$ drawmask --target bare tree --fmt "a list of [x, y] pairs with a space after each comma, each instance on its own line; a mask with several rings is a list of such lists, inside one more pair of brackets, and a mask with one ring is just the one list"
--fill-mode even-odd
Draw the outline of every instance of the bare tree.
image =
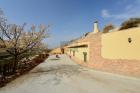
[[0, 15], [0, 39], [3, 44], [5, 47], [7, 52], [14, 57], [14, 61], [13, 72], [15, 72], [17, 68], [18, 60], [19, 62], [20, 56], [21, 56], [26, 53], [29, 52], [30, 52], [35, 48], [39, 47], [39, 46], [44, 38], [48, 37], [48, 34], [46, 33], [46, 29], [48, 29], [49, 25], [47, 27], [43, 25], [40, 25], [39, 28], [40, 28], [39, 31], [35, 29], [37, 28], [33, 25], [29, 31], [25, 31], [25, 24], [24, 24], [21, 26], [13, 24], [7, 25], [6, 19], [4, 18], [3, 13], [1, 10]]

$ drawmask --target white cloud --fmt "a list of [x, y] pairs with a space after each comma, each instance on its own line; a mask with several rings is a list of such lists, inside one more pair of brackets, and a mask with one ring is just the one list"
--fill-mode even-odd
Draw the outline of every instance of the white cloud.
[[110, 17], [110, 15], [108, 11], [109, 10], [104, 9], [101, 11], [102, 17]]
[[109, 18], [122, 19], [126, 19], [124, 18], [131, 16], [127, 14], [128, 13], [118, 14], [114, 14], [110, 13], [107, 9], [103, 9], [101, 12], [102, 17], [105, 18]]
[[112, 13], [108, 10], [107, 9], [103, 9], [101, 12], [101, 16], [104, 18], [109, 18], [118, 19], [122, 20], [120, 19], [127, 19], [133, 17], [140, 17], [140, 10], [139, 12], [140, 8], [139, 5], [140, 7], [140, 0], [136, 0], [135, 3], [136, 4], [132, 4], [125, 6], [124, 7], [123, 12], [117, 13]]

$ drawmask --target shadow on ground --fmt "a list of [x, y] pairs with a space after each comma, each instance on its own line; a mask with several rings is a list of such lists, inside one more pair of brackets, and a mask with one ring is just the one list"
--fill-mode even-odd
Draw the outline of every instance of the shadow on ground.
[[54, 59], [48, 59], [51, 61], [60, 60], [62, 59], [56, 58], [52, 58]]

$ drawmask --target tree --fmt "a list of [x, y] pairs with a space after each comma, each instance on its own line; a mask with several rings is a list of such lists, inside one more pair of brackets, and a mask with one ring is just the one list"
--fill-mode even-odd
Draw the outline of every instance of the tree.
[[112, 24], [109, 24], [105, 26], [103, 30], [103, 33], [107, 33], [111, 30], [115, 28], [114, 27]]
[[140, 23], [140, 18], [131, 18], [128, 20], [124, 21], [121, 25], [120, 30], [126, 29], [134, 27], [138, 27]]
[[49, 25], [47, 27], [43, 25], [40, 25], [39, 28], [40, 28], [39, 31], [37, 31], [35, 26], [33, 25], [29, 31], [26, 31], [25, 28], [25, 24], [24, 24], [21, 26], [14, 24], [7, 24], [7, 20], [6, 19], [3, 15], [3, 13], [4, 12], [0, 11], [0, 39], [3, 44], [4, 45], [7, 52], [14, 57], [13, 73], [14, 72], [15, 72], [17, 68], [18, 61], [20, 60], [21, 56], [25, 55], [26, 53], [31, 52], [35, 49], [39, 49], [37, 48], [39, 47], [41, 43], [42, 45], [42, 40], [47, 37], [48, 37], [48, 34], [46, 33], [46, 29], [48, 29]]

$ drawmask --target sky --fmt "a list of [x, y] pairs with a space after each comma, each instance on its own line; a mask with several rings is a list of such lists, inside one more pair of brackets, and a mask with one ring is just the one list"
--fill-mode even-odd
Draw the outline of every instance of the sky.
[[87, 32], [91, 32], [93, 29], [93, 25], [94, 21], [98, 21], [100, 31], [102, 31], [103, 27], [108, 24], [113, 24], [117, 27], [125, 20], [126, 20], [132, 17], [140, 17], [140, 0], [0, 0], [0, 7], [4, 12], [4, 13], [7, 18], [9, 23], [13, 23], [15, 24], [22, 25], [23, 23], [27, 23], [28, 27], [32, 25], [36, 25], [36, 26], [41, 24], [50, 25], [49, 31], [50, 37], [45, 39], [44, 41], [48, 46], [50, 48], [58, 47], [60, 44], [60, 42], [67, 41], [80, 37], [82, 35]]

